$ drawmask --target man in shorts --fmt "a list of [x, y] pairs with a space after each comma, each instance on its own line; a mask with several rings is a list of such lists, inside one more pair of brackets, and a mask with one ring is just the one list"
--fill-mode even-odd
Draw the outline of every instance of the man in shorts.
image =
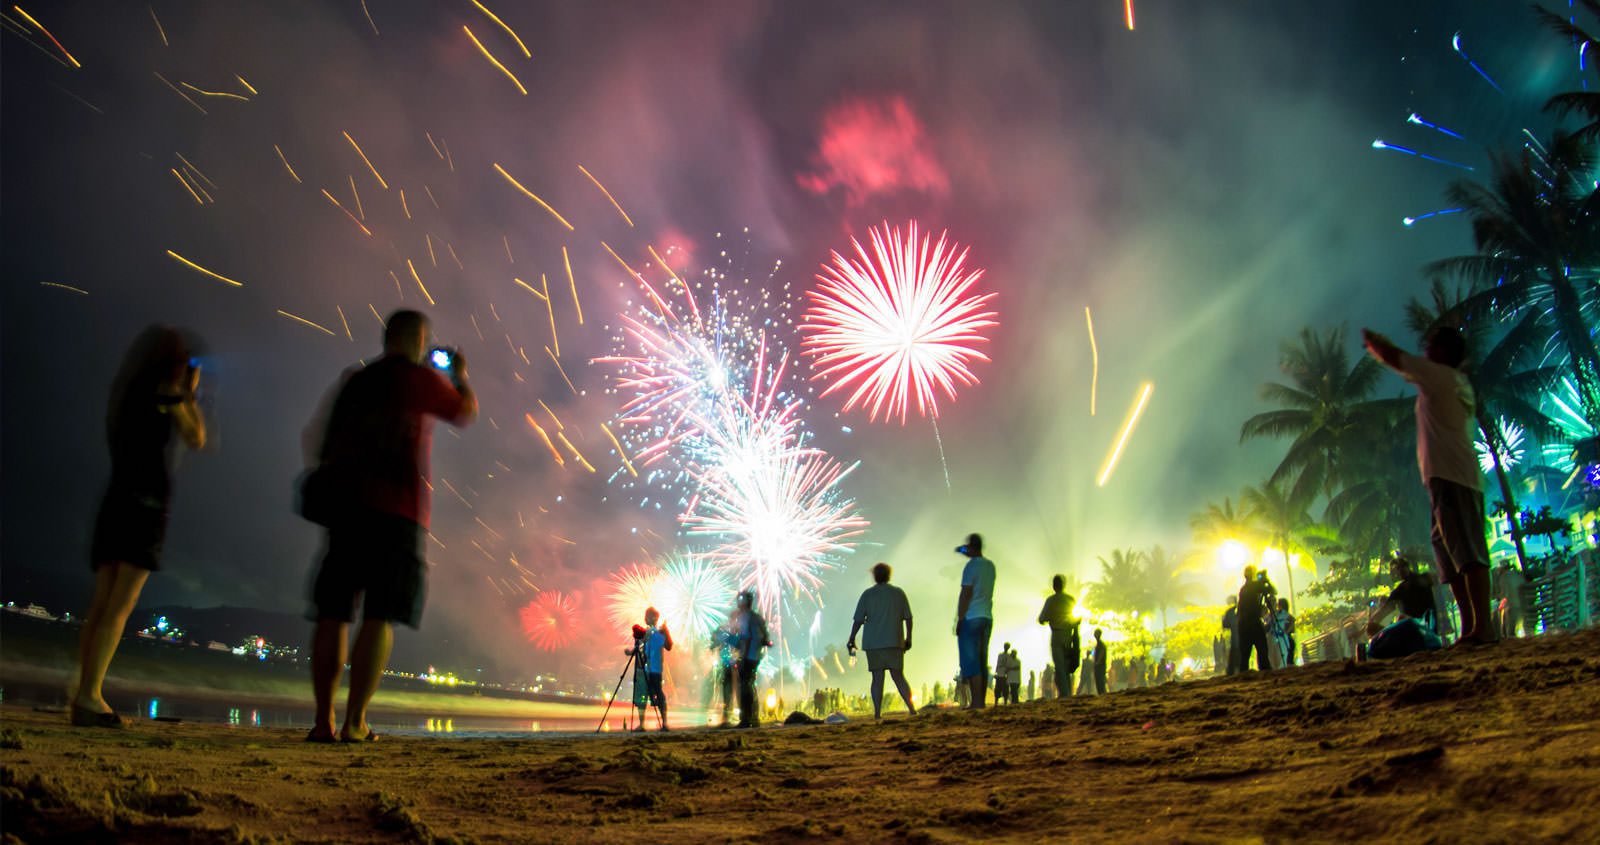
[[[465, 358], [456, 352], [445, 372], [427, 364], [430, 335], [428, 319], [418, 311], [400, 310], [386, 322], [383, 358], [349, 374], [334, 400], [320, 448], [318, 471], [335, 480], [340, 508], [328, 517], [326, 550], [312, 585], [312, 676], [316, 708], [308, 742], [369, 741], [375, 738], [366, 722], [366, 709], [380, 682], [392, 645], [392, 622], [418, 627], [425, 594], [425, 567], [422, 544], [429, 520], [429, 459], [434, 418], [462, 427], [477, 418], [477, 401], [468, 383]], [[347, 712], [341, 729], [336, 736], [334, 700], [346, 660], [348, 627], [361, 603], [362, 621], [350, 659], [351, 675]]]
[[875, 719], [881, 719], [884, 678], [885, 672], [889, 674], [907, 707], [909, 714], [916, 714], [909, 684], [903, 674], [904, 653], [911, 648], [912, 616], [907, 597], [901, 589], [890, 584], [891, 568], [887, 563], [879, 562], [871, 569], [875, 584], [862, 593], [858, 601], [847, 645], [851, 652], [856, 651], [856, 633], [862, 632], [862, 648], [866, 651], [868, 667], [871, 674], [871, 695]]
[[1461, 641], [1469, 645], [1494, 642], [1499, 638], [1489, 612], [1491, 584], [1480, 471], [1472, 438], [1477, 425], [1474, 387], [1460, 369], [1466, 358], [1466, 342], [1459, 329], [1439, 325], [1426, 334], [1422, 358], [1405, 352], [1382, 335], [1363, 329], [1363, 337], [1368, 353], [1419, 389], [1415, 406], [1418, 463], [1422, 480], [1428, 491], [1431, 505], [1431, 539], [1437, 567], [1457, 602], [1462, 622]]
[[969, 535], [965, 544], [957, 547], [956, 552], [967, 557], [968, 561], [963, 570], [958, 601], [956, 629], [961, 676], [970, 693], [971, 699], [966, 709], [981, 709], [985, 706], [988, 678], [987, 656], [993, 624], [993, 596], [996, 577], [995, 564], [983, 556], [983, 542], [981, 536], [975, 533]]

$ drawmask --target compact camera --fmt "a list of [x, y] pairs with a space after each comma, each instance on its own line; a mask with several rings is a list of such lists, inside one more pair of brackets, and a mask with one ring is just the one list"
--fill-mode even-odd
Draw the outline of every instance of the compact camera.
[[445, 347], [435, 347], [429, 351], [428, 359], [433, 367], [447, 372], [453, 369], [455, 358], [455, 353], [452, 349]]

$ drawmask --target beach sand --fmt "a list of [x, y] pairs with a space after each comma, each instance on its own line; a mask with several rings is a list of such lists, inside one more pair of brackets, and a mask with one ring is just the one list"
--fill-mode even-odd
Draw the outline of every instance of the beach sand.
[[63, 715], [7, 705], [0, 712], [0, 816], [6, 842], [698, 842], [1237, 841], [1594, 842], [1600, 790], [1600, 630], [1418, 656], [1388, 663], [1336, 664], [965, 713], [946, 711], [840, 725], [505, 740], [392, 737], [364, 745], [309, 746], [288, 730], [135, 721], [127, 731], [69, 728]]

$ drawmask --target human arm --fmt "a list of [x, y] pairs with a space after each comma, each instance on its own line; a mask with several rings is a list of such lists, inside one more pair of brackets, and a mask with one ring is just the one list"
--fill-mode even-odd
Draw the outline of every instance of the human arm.
[[905, 635], [903, 643], [903, 651], [909, 651], [912, 646], [912, 640], [913, 620], [908, 616], [905, 620]]
[[973, 596], [974, 588], [971, 583], [963, 584], [958, 600], [957, 617], [958, 624], [960, 620], [965, 618]]
[[861, 619], [857, 618], [853, 623], [847, 642], [847, 648], [853, 652], [856, 648], [856, 636], [862, 627], [863, 623]]
[[1406, 353], [1391, 341], [1383, 335], [1364, 328], [1362, 334], [1364, 345], [1369, 354], [1389, 368], [1397, 371], [1401, 371], [1401, 359]]
[[181, 379], [163, 385], [158, 397], [158, 408], [172, 418], [179, 435], [190, 448], [198, 450], [204, 447], [206, 440], [206, 428], [204, 416], [196, 401], [196, 393], [199, 384], [200, 368], [192, 365]]
[[460, 428], [476, 420], [479, 405], [467, 377], [467, 363], [464, 355], [458, 351], [454, 354], [453, 362], [446, 376], [430, 367], [421, 370], [429, 375], [423, 379], [427, 385], [422, 410]]
[[1394, 610], [1396, 603], [1392, 595], [1384, 598], [1370, 613], [1366, 627], [1368, 635], [1373, 635], [1383, 628], [1382, 621]]

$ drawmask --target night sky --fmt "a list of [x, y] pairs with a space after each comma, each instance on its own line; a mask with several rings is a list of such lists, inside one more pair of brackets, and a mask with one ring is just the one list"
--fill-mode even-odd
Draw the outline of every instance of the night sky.
[[[1263, 407], [1256, 388], [1275, 375], [1278, 345], [1307, 325], [1322, 327], [1370, 325], [1402, 338], [1401, 304], [1425, 290], [1418, 268], [1472, 247], [1460, 217], [1401, 227], [1402, 216], [1438, 209], [1455, 171], [1370, 147], [1376, 136], [1481, 166], [1485, 147], [1549, 125], [1538, 105], [1575, 76], [1573, 55], [1518, 2], [1138, 2], [1134, 33], [1115, 0], [1020, 3], [489, 3], [528, 45], [532, 59], [470, 3], [367, 1], [326, 3], [154, 3], [168, 46], [144, 3], [35, 3], [25, 6], [84, 66], [63, 67], [47, 39], [2, 36], [3, 430], [3, 598], [77, 608], [89, 597], [88, 531], [109, 470], [102, 425], [109, 379], [133, 334], [156, 320], [189, 327], [205, 337], [214, 445], [181, 458], [165, 564], [142, 604], [244, 605], [298, 614], [320, 534], [289, 510], [305, 426], [340, 370], [380, 350], [378, 313], [425, 304], [404, 263], [410, 258], [430, 290], [437, 333], [469, 354], [483, 418], [459, 435], [436, 432], [432, 591], [422, 636], [447, 638], [503, 675], [586, 662], [584, 654], [540, 655], [521, 642], [516, 609], [531, 598], [494, 588], [513, 554], [543, 588], [587, 592], [616, 567], [673, 550], [676, 516], [604, 481], [618, 463], [598, 429], [621, 404], [599, 363], [636, 289], [599, 243], [642, 265], [655, 243], [686, 276], [708, 266], [798, 294], [822, 262], [875, 222], [916, 220], [969, 246], [1000, 316], [980, 382], [940, 408], [950, 491], [928, 420], [872, 424], [834, 397], [811, 398], [804, 415], [823, 448], [860, 467], [845, 484], [872, 525], [861, 548], [826, 578], [823, 643], [840, 642], [872, 562], [891, 561], [926, 630], [911, 658], [913, 681], [948, 677], [954, 665], [955, 546], [967, 531], [984, 532], [1000, 571], [997, 639], [1029, 626], [1056, 570], [1093, 580], [1096, 556], [1124, 546], [1187, 546], [1189, 513], [1264, 477], [1280, 455], [1270, 444], [1237, 445], [1240, 422]], [[545, 307], [511, 279], [564, 281], [561, 246], [567, 245], [587, 324], [556, 298], [563, 365], [584, 396], [573, 396], [541, 350], [550, 339]], [[522, 419], [542, 399], [565, 421], [599, 474], [557, 468]], [[1155, 383], [1153, 398], [1110, 484], [1097, 489], [1094, 475], [1142, 380]], [[1100, 353], [1099, 414], [1091, 419], [1085, 305], [1093, 308]], [[198, 205], [173, 175], [181, 154], [210, 179], [213, 202]], [[572, 233], [498, 175], [496, 161], [572, 221]], [[1498, 94], [1449, 48], [1453, 32], [1506, 89]], [[474, 49], [464, 24], [519, 77], [527, 97]], [[1405, 123], [1411, 110], [1468, 134], [1466, 143]], [[354, 211], [353, 178], [371, 238], [320, 193], [323, 187]], [[237, 289], [178, 265], [169, 249], [244, 284]], [[167, 81], [256, 96], [180, 98]], [[604, 182], [637, 225], [630, 229], [578, 166]], [[341, 133], [354, 137], [390, 186], [384, 190]], [[275, 313], [279, 308], [333, 329], [334, 337]]]

